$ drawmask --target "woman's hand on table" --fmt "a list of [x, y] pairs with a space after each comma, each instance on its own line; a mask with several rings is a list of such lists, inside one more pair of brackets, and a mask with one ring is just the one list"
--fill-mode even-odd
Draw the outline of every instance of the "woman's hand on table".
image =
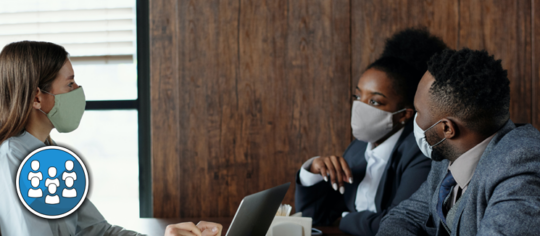
[[223, 225], [216, 223], [201, 221], [196, 225], [191, 222], [187, 222], [175, 224], [167, 225], [165, 232], [165, 236], [221, 236], [222, 226]]

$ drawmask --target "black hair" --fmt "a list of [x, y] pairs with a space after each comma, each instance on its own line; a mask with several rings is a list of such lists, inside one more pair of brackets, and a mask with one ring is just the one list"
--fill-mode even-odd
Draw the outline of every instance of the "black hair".
[[509, 111], [510, 95], [509, 80], [507, 77], [507, 71], [502, 68], [501, 60], [496, 60], [485, 51], [473, 50], [466, 48], [458, 51], [454, 50], [446, 50], [432, 57], [428, 64], [428, 70], [435, 79], [430, 88], [432, 103], [431, 110], [440, 115], [451, 115], [465, 122], [466, 127], [481, 134], [490, 135], [499, 129], [509, 118]]
[[402, 106], [407, 106], [414, 107], [414, 98], [418, 84], [423, 75], [427, 70], [427, 61], [435, 54], [441, 52], [447, 48], [446, 44], [439, 38], [430, 34], [428, 30], [424, 28], [408, 28], [397, 33], [387, 40], [381, 58], [369, 65], [367, 69], [373, 68], [385, 72], [389, 78], [393, 80], [393, 87], [396, 92], [402, 96], [403, 100]]

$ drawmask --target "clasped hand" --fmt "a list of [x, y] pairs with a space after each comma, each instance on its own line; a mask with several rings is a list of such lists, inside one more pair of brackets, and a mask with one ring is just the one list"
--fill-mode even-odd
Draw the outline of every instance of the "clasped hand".
[[339, 190], [341, 194], [344, 194], [345, 189], [344, 186], [344, 182], [353, 183], [353, 177], [349, 167], [347, 163], [343, 157], [337, 156], [329, 156], [327, 157], [319, 157], [313, 160], [311, 165], [310, 172], [316, 174], [321, 174], [326, 182], [328, 182], [328, 176], [330, 176], [330, 180], [335, 191]]
[[165, 236], [220, 236], [222, 231], [222, 225], [217, 223], [201, 221], [196, 225], [191, 222], [187, 222], [175, 224], [167, 225], [165, 232]]

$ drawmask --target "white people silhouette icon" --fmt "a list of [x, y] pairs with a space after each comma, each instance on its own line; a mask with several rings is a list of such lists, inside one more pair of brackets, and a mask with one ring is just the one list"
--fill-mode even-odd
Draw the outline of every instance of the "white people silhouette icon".
[[65, 166], [66, 170], [62, 175], [62, 180], [64, 180], [66, 185], [66, 187], [62, 192], [62, 197], [68, 198], [72, 198], [77, 197], [77, 192], [75, 188], [72, 188], [75, 180], [77, 180], [77, 176], [75, 172], [71, 172], [73, 169], [74, 165], [73, 161], [69, 160], [65, 162]]
[[28, 180], [30, 180], [33, 188], [30, 188], [28, 192], [28, 197], [35, 198], [39, 198], [43, 196], [43, 194], [42, 190], [38, 187], [40, 182], [43, 178], [43, 177], [42, 173], [38, 171], [39, 167], [40, 166], [39, 161], [35, 160], [31, 162], [31, 167], [33, 171], [28, 173]]
[[[14, 185], [16, 189], [18, 197], [22, 206], [37, 217], [50, 220], [60, 219], [72, 214], [81, 208], [88, 194], [89, 186], [89, 174], [83, 161], [73, 152], [66, 148], [58, 146], [44, 146], [36, 149], [26, 156], [19, 165]], [[4, 194], [0, 194], [0, 203], [1, 201]], [[30, 137], [29, 141], [34, 141], [34, 137]], [[0, 204], [2, 210], [4, 205]]]
[[59, 196], [55, 194], [58, 187], [59, 187], [60, 183], [58, 179], [59, 178], [53, 178], [57, 175], [57, 171], [55, 167], [51, 167], [48, 169], [48, 173], [50, 178], [47, 178], [45, 182], [45, 186], [47, 187], [50, 194], [46, 196], [45, 201], [46, 204], [58, 204], [60, 201]]

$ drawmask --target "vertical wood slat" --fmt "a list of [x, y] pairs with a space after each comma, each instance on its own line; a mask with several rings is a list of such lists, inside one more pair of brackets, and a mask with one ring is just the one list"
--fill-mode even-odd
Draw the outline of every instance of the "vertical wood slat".
[[179, 99], [178, 82], [178, 74], [176, 63], [178, 59], [174, 52], [176, 48], [176, 21], [174, 12], [176, 8], [175, 0], [167, 1], [150, 1], [150, 46], [151, 48], [150, 57], [151, 103], [152, 155], [152, 173], [153, 205], [154, 215], [159, 215], [165, 217], [170, 217], [176, 215], [180, 206], [179, 202], [181, 191], [169, 191], [169, 186], [176, 186], [177, 181], [180, 177], [179, 172], [180, 166], [178, 162], [169, 160], [172, 157], [179, 157], [178, 149], [176, 149], [179, 129], [178, 116]]
[[[220, 148], [212, 148], [208, 146], [210, 153], [209, 158], [215, 163], [208, 168], [212, 173], [208, 173], [212, 178], [206, 183], [208, 192], [205, 196], [214, 194], [216, 199], [209, 199], [215, 202], [213, 208], [219, 210], [216, 212], [209, 209], [203, 215], [218, 216], [232, 216], [235, 212], [235, 207], [239, 205], [242, 197], [237, 188], [242, 188], [243, 184], [243, 178], [238, 178], [238, 172], [246, 168], [238, 166], [238, 159], [234, 157], [239, 156], [241, 150], [240, 135], [242, 131], [237, 124], [243, 122], [243, 116], [239, 110], [238, 84], [240, 75], [239, 70], [240, 66], [239, 55], [240, 46], [239, 37], [240, 17], [241, 3], [237, 0], [225, 2], [220, 0], [220, 10], [218, 46], [219, 54], [215, 55], [218, 60], [219, 69], [218, 76], [218, 83], [211, 83], [215, 90], [217, 90], [216, 94], [209, 94], [209, 96], [214, 96], [218, 100], [215, 108], [209, 107], [208, 111], [219, 110], [219, 113], [215, 112], [210, 115], [216, 116], [216, 125], [209, 128], [216, 131], [215, 136], [215, 144], [209, 144]], [[213, 181], [218, 181], [219, 186], [211, 183]], [[229, 12], [224, 10], [229, 8]]]
[[532, 63], [531, 67], [532, 87], [532, 100], [533, 104], [532, 109], [532, 122], [534, 126], [538, 129], [540, 129], [540, 0], [531, 0], [532, 4], [531, 10], [532, 20], [532, 49]]
[[[298, 0], [289, 2], [288, 7], [287, 38], [285, 54], [285, 78], [280, 86], [287, 90], [277, 90], [274, 96], [277, 102], [276, 125], [274, 139], [277, 147], [276, 158], [285, 161], [275, 168], [283, 168], [280, 178], [284, 178], [294, 183], [296, 174], [303, 162], [314, 156], [323, 155], [341, 155], [351, 140], [350, 123], [350, 68], [350, 20], [349, 1], [327, 1]], [[289, 191], [284, 202], [294, 203], [294, 191]], [[269, 159], [267, 164], [274, 163]]]
[[510, 106], [510, 111], [511, 119], [516, 123], [532, 123], [532, 93], [531, 89], [532, 85], [531, 72], [532, 51], [531, 34], [531, 1], [479, 0], [472, 0], [470, 1], [461, 1], [460, 6], [460, 17], [459, 48], [467, 47], [473, 49], [485, 49], [490, 55], [494, 55], [496, 59], [501, 59], [503, 68], [508, 71], [508, 77], [510, 81], [510, 91], [511, 95]]
[[240, 1], [241, 6], [238, 43], [239, 41], [239, 75], [236, 90], [238, 101], [238, 112], [241, 117], [240, 121], [230, 120], [240, 132], [236, 136], [238, 144], [235, 148], [235, 153], [228, 158], [234, 159], [235, 171], [230, 177], [231, 181], [229, 188], [232, 199], [228, 206], [232, 215], [244, 196], [261, 190], [272, 182], [284, 182], [282, 164], [285, 160], [275, 156], [275, 144], [272, 140], [275, 136], [274, 124], [279, 121], [275, 117], [277, 111], [276, 107], [277, 93], [285, 94], [282, 85], [284, 78], [284, 46], [286, 39], [287, 6], [285, 1]]
[[383, 50], [386, 39], [398, 31], [410, 27], [425, 27], [433, 34], [441, 38], [449, 47], [454, 48], [457, 46], [458, 20], [458, 0], [438, 1], [427, 1], [405, 0], [401, 1], [385, 0], [368, 0], [364, 1], [352, 1], [352, 75], [353, 85], [350, 90], [354, 92], [355, 86], [358, 80], [368, 65], [378, 59]]
[[172, 160], [176, 158], [181, 167], [179, 176], [176, 180], [175, 189], [171, 189], [167, 192], [181, 192], [180, 197], [172, 200], [179, 202], [180, 206], [174, 217], [216, 216], [229, 215], [229, 210], [226, 206], [230, 192], [227, 188], [229, 180], [228, 176], [236, 171], [235, 163], [226, 156], [227, 149], [222, 149], [223, 145], [230, 145], [228, 136], [236, 137], [237, 133], [224, 123], [230, 116], [224, 117], [223, 113], [231, 114], [230, 106], [237, 103], [236, 97], [233, 93], [237, 76], [238, 58], [237, 38], [239, 2], [235, 0], [226, 1], [179, 1], [177, 15], [180, 26], [177, 36], [178, 40], [178, 67], [181, 72], [179, 83], [180, 98], [178, 107], [180, 128], [176, 147], [179, 151], [179, 156], [173, 156], [167, 157]]
[[[179, 1], [151, 4], [152, 33], [152, 133], [154, 217], [208, 217], [233, 216], [243, 196], [287, 182], [294, 182], [295, 174], [302, 163], [312, 155], [342, 153], [350, 139], [349, 117], [350, 43], [349, 0], [285, 1], [216, 0], [212, 1]], [[293, 203], [293, 187], [283, 202]]]

